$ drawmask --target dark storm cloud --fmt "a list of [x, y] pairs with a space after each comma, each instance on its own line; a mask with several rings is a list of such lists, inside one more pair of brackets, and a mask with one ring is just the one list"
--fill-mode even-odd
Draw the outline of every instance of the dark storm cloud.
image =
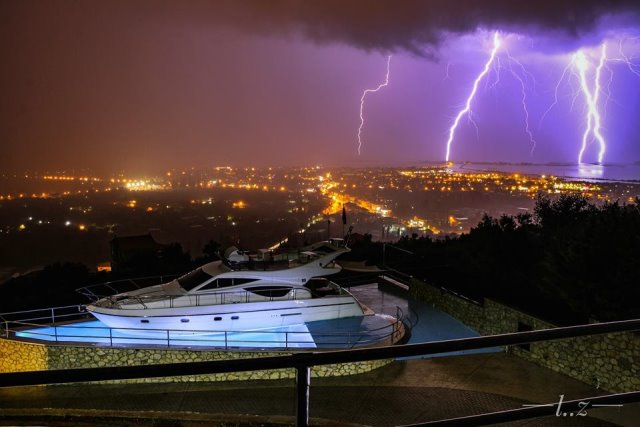
[[443, 34], [472, 32], [479, 28], [517, 30], [525, 33], [548, 32], [556, 34], [560, 37], [581, 38], [595, 29], [600, 19], [605, 16], [630, 14], [637, 18], [640, 7], [639, 0], [539, 0], [535, 1], [501, 0], [377, 0], [329, 0], [307, 1], [288, 0], [270, 1], [251, 0], [217, 3], [215, 16], [223, 22], [237, 26], [252, 32], [288, 35], [300, 33], [312, 40], [322, 43], [337, 42], [368, 50], [396, 50], [400, 49], [422, 54], [438, 44]]
[[[578, 47], [596, 44], [623, 26], [637, 30], [640, 1], [496, 0], [375, 1], [337, 0], [140, 0], [80, 1], [0, 0], [0, 92], [0, 157], [4, 171], [25, 168], [53, 171], [83, 167], [101, 170], [155, 171], [165, 168], [205, 165], [273, 165], [354, 162], [359, 102], [363, 89], [379, 82], [385, 61], [377, 52], [407, 51], [426, 56], [436, 51], [448, 60], [461, 51], [466, 62], [484, 61], [484, 54], [474, 58], [479, 42], [464, 50], [470, 38], [449, 37], [491, 28], [534, 36], [526, 43], [514, 44], [513, 49], [571, 52]], [[418, 156], [437, 160], [442, 154], [442, 141], [452, 110], [466, 93], [451, 98], [451, 91], [466, 87], [471, 78], [463, 64], [452, 69], [460, 78], [441, 83], [445, 70], [432, 62], [401, 54], [394, 58], [391, 88], [368, 102], [367, 162], [404, 161]], [[629, 107], [619, 114], [623, 138], [635, 143], [636, 107]], [[519, 117], [502, 114], [512, 119], [517, 136], [495, 136], [496, 148], [482, 149], [486, 159], [520, 134]], [[548, 137], [550, 148], [544, 159], [566, 159], [556, 153], [556, 139]], [[623, 88], [635, 100], [636, 79]], [[556, 129], [573, 128], [558, 120]], [[562, 133], [558, 141], [574, 141]]]

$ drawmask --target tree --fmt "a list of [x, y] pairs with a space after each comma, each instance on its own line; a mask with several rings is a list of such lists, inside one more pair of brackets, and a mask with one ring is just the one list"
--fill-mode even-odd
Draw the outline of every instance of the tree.
[[206, 261], [212, 261], [220, 259], [219, 254], [221, 246], [217, 241], [211, 240], [206, 243], [202, 250], [204, 257]]

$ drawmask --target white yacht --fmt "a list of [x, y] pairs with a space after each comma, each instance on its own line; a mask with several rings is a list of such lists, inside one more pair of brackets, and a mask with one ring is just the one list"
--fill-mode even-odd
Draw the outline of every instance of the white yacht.
[[102, 298], [87, 306], [87, 310], [110, 328], [131, 329], [193, 331], [244, 331], [280, 327], [316, 321], [365, 315], [363, 307], [348, 291], [320, 276], [336, 273], [342, 268], [334, 262], [336, 257], [350, 250], [345, 247], [336, 246], [334, 242], [319, 242], [301, 253], [306, 263], [286, 269], [272, 270], [235, 270], [221, 261], [214, 261], [170, 282]]

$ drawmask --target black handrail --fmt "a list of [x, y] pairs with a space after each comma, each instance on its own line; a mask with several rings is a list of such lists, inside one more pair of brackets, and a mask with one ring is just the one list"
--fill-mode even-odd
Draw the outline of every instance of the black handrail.
[[439, 353], [536, 342], [610, 333], [635, 331], [640, 330], [640, 319], [628, 320], [503, 334], [424, 343], [361, 349], [299, 353], [288, 355], [249, 359], [241, 359], [152, 365], [36, 371], [0, 374], [0, 387], [125, 379], [237, 372], [257, 370], [293, 368], [300, 366], [314, 366], [436, 354]]
[[487, 425], [548, 416], [562, 416], [566, 413], [571, 415], [586, 416], [586, 410], [600, 406], [617, 406], [626, 403], [631, 403], [640, 401], [640, 391], [634, 391], [635, 392], [622, 393], [591, 397], [568, 401], [561, 401], [548, 404], [536, 405], [515, 409], [483, 414], [472, 415], [468, 416], [408, 425], [402, 427], [435, 427], [454, 426], [458, 427]]
[[[296, 388], [297, 404], [296, 416], [297, 426], [308, 426], [309, 368], [313, 366], [416, 356], [500, 346], [521, 344], [601, 334], [635, 331], [640, 330], [640, 319], [620, 321], [564, 327], [549, 329], [417, 344], [337, 351], [297, 353], [289, 355], [258, 358], [151, 365], [35, 371], [0, 374], [0, 387], [113, 380], [137, 379], [142, 378], [209, 374], [292, 368], [296, 368]], [[636, 401], [640, 398], [640, 391], [631, 394], [619, 396]], [[541, 410], [540, 415], [533, 410], [528, 413], [533, 417], [550, 414]], [[481, 425], [485, 422], [472, 422], [467, 425]], [[509, 415], [504, 415], [505, 421], [510, 420]], [[619, 395], [611, 395], [611, 400]]]

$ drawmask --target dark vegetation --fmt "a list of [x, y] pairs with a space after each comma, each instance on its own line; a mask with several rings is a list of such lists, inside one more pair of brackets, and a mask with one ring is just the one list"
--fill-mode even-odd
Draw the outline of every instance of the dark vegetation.
[[[544, 319], [561, 324], [578, 323], [594, 320], [602, 321], [640, 317], [640, 291], [637, 268], [640, 251], [640, 199], [631, 204], [609, 203], [597, 206], [581, 196], [562, 196], [555, 201], [542, 197], [538, 199], [533, 213], [495, 218], [485, 215], [480, 223], [467, 234], [435, 241], [427, 237], [406, 236], [383, 250], [383, 243], [371, 241], [371, 236], [365, 235], [351, 242], [352, 253], [346, 254], [352, 259], [366, 259], [371, 263], [382, 264], [479, 301], [486, 297], [514, 306]], [[74, 292], [77, 287], [123, 278], [117, 274], [91, 273], [81, 264], [54, 264], [36, 273], [12, 279], [1, 286], [0, 312], [68, 304], [88, 302]], [[220, 246], [212, 240], [203, 249], [204, 257], [192, 260], [179, 244], [164, 245], [157, 258], [134, 260], [135, 269], [126, 273], [130, 277], [182, 273], [215, 258]]]
[[[130, 260], [126, 272], [91, 272], [83, 263], [56, 263], [45, 267], [44, 269], [11, 279], [0, 286], [0, 313], [5, 312], [88, 303], [88, 299], [77, 292], [76, 288], [102, 283], [116, 281], [129, 278], [138, 278], [150, 276], [169, 276], [182, 274], [207, 262], [218, 259], [219, 243], [210, 240], [203, 248], [201, 257], [193, 259], [185, 252], [180, 244], [174, 243], [163, 246], [154, 257], [143, 254]], [[147, 283], [140, 281], [144, 285], [157, 284], [157, 282]]]
[[[602, 321], [640, 317], [640, 284], [637, 279], [640, 253], [640, 199], [631, 204], [606, 203], [598, 207], [582, 196], [571, 195], [552, 200], [542, 197], [538, 198], [533, 214], [522, 214], [495, 218], [485, 215], [480, 223], [468, 234], [439, 241], [414, 236], [401, 238], [394, 246], [415, 253], [411, 255], [386, 245], [386, 265], [477, 300], [487, 297], [515, 306], [545, 319], [564, 324], [597, 320]], [[363, 253], [382, 253], [381, 249], [372, 244], [362, 248]]]

